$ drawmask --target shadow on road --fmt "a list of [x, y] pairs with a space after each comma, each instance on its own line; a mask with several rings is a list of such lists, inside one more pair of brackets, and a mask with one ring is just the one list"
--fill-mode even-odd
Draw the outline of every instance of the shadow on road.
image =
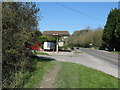
[[69, 50], [59, 50], [59, 52], [72, 52]]
[[55, 59], [50, 57], [44, 56], [38, 56], [34, 55], [33, 58], [35, 58], [39, 61], [47, 61], [47, 62], [55, 60]]

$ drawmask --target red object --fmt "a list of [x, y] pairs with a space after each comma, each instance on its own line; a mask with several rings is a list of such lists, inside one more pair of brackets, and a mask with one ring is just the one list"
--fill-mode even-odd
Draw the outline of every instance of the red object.
[[57, 34], [52, 34], [55, 35], [59, 35]]
[[30, 49], [40, 51], [40, 42], [38, 42], [34, 45], [32, 45], [29, 47]]

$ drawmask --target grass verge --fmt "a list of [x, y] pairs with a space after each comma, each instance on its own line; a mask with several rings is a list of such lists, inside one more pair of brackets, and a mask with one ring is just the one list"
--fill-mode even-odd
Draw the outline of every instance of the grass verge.
[[114, 77], [104, 73], [96, 70], [94, 69], [89, 68], [85, 66], [73, 63], [67, 62], [61, 62], [61, 67], [62, 67], [58, 74], [58, 75], [55, 81], [55, 85], [60, 88], [118, 88], [118, 79]]
[[119, 53], [120, 55], [120, 51], [110, 51], [113, 53]]
[[76, 54], [80, 54], [84, 52], [82, 52], [73, 52]]
[[53, 65], [53, 61], [49, 60], [44, 60], [46, 61], [38, 61], [36, 65], [36, 70], [31, 74], [33, 75], [29, 78], [28, 82], [24, 85], [24, 88], [34, 88], [38, 87], [38, 89], [41, 83], [40, 81], [42, 81], [44, 74], [48, 72], [50, 69], [50, 67], [51, 69]]
[[32, 52], [32, 54], [43, 55], [50, 55], [48, 53], [40, 52]]
[[54, 61], [50, 59], [44, 60], [46, 59], [42, 60], [42, 59], [35, 56], [32, 60], [31, 63], [32, 61], [31, 65], [31, 69], [32, 69], [30, 73], [30, 71], [26, 72], [25, 72], [20, 76], [22, 80], [21, 84], [20, 82], [19, 85], [16, 87], [20, 88], [18, 87], [23, 88], [39, 88], [40, 85], [44, 75], [46, 73], [52, 68], [53, 65], [54, 67]]

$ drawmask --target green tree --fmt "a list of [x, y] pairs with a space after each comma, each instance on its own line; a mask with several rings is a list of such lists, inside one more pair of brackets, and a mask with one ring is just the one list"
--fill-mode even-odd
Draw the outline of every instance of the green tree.
[[119, 32], [120, 34], [120, 28], [119, 30], [120, 24], [119, 19], [120, 21], [119, 17], [120, 19], [120, 10], [116, 8], [112, 10], [111, 10], [108, 16], [106, 24], [104, 28], [103, 34], [102, 38], [104, 47], [106, 47], [112, 50], [115, 48], [117, 49], [115, 50], [120, 50], [119, 43], [120, 43], [119, 38], [120, 40], [119, 34], [120, 36]]
[[56, 37], [52, 36], [49, 36], [43, 35], [39, 37], [39, 40], [41, 44], [41, 48], [43, 48], [43, 43], [46, 42], [52, 42], [56, 43]]
[[39, 37], [39, 39], [41, 43], [48, 42], [56, 42], [56, 38], [53, 36], [49, 36], [43, 35]]
[[[19, 71], [24, 71], [29, 69], [31, 61], [29, 60], [31, 60], [30, 56], [31, 58], [30, 50], [27, 46], [28, 43], [35, 43], [38, 36], [36, 36], [41, 34], [39, 33], [41, 32], [37, 31], [37, 24], [38, 16], [36, 15], [39, 10], [34, 3], [30, 3], [12, 2], [4, 2], [2, 5], [2, 25], [3, 29], [2, 34], [2, 54], [2, 75], [3, 87], [11, 87], [15, 88], [19, 81], [19, 78], [17, 78], [16, 73], [19, 73]], [[34, 36], [32, 37], [33, 34]], [[34, 31], [34, 34], [33, 33]]]
[[116, 43], [116, 49], [119, 50], [120, 50], [120, 44], [119, 46], [120, 42], [120, 9], [118, 9], [118, 14], [119, 12], [117, 19], [117, 23], [115, 31]]
[[66, 39], [66, 42], [69, 47], [75, 47], [73, 46], [82, 47], [90, 47], [90, 43], [92, 43], [94, 47], [100, 47], [101, 45], [102, 39], [102, 35], [103, 29], [99, 27], [97, 29], [93, 30], [89, 28], [78, 31], [75, 31], [71, 36]]
[[93, 39], [93, 46], [97, 47], [101, 47], [102, 43], [102, 39], [103, 29], [101, 28], [96, 28], [98, 29], [94, 30]]

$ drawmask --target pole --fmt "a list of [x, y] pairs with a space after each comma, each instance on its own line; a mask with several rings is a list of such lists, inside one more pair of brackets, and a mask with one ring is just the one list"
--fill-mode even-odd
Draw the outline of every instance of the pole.
[[57, 35], [56, 44], [56, 51], [58, 54], [58, 37]]

